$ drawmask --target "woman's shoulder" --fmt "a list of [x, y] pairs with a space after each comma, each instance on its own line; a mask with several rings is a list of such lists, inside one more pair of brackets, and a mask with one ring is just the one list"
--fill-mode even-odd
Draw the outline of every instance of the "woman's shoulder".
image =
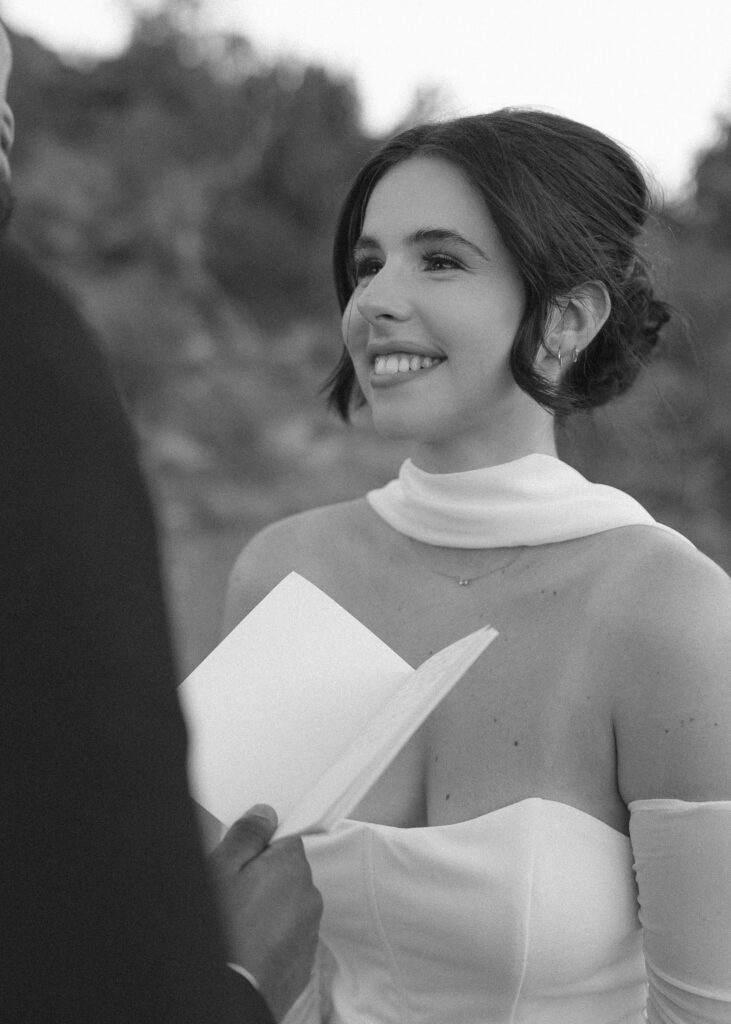
[[619, 627], [624, 616], [628, 617], [629, 625], [635, 630], [639, 618], [647, 628], [655, 621], [658, 626], [676, 624], [678, 614], [687, 621], [689, 615], [697, 615], [696, 608], [719, 607], [731, 599], [731, 580], [726, 572], [679, 533], [654, 525], [636, 525], [616, 529], [603, 534], [597, 552], [602, 564], [603, 602], [609, 606], [606, 610]]
[[283, 518], [268, 525], [254, 535], [246, 544], [237, 559], [230, 575], [226, 602], [225, 625], [228, 630], [245, 615], [275, 586], [291, 572], [296, 572], [317, 583], [326, 568], [336, 560], [339, 551], [347, 551], [357, 536], [367, 515], [365, 498], [305, 510]]
[[594, 627], [599, 637], [596, 656], [607, 684], [614, 695], [614, 718], [618, 749], [620, 787], [626, 800], [665, 796], [691, 800], [731, 798], [731, 580], [725, 571], [678, 535], [645, 526], [617, 530], [606, 546], [608, 586], [595, 605]]
[[318, 551], [323, 548], [330, 551], [334, 544], [348, 543], [352, 535], [358, 532], [367, 513], [367, 505], [364, 497], [352, 500], [308, 509], [283, 518], [268, 525], [254, 535], [243, 549], [242, 556], [252, 563], [263, 557], [268, 561], [274, 558], [289, 558]]
[[651, 662], [656, 668], [662, 664], [667, 668], [666, 683], [678, 675], [669, 671], [670, 666], [694, 655], [699, 668], [704, 660], [718, 660], [720, 650], [727, 651], [731, 638], [731, 579], [724, 570], [677, 533], [648, 526], [633, 526], [610, 531], [601, 549], [601, 573], [597, 571], [592, 596], [592, 617], [595, 628], [602, 631], [606, 642], [615, 652], [620, 649], [640, 663]]

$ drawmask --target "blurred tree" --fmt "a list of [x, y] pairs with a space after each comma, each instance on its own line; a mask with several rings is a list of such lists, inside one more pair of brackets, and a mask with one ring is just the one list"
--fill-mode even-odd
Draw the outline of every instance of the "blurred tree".
[[[15, 180], [19, 200], [14, 232], [46, 265], [73, 286], [108, 347], [156, 477], [180, 504], [181, 489], [171, 479], [185, 479], [185, 501], [202, 508], [204, 494], [213, 493], [212, 473], [219, 481], [283, 476], [300, 450], [294, 434], [311, 435], [318, 382], [336, 358], [337, 319], [329, 281], [329, 246], [337, 192], [359, 162], [369, 142], [360, 128], [358, 100], [352, 85], [319, 68], [262, 62], [244, 36], [193, 32], [197, 4], [185, 1], [167, 4], [153, 14], [138, 12], [129, 47], [114, 59], [70, 67], [29, 38], [14, 36], [15, 66], [12, 98], [20, 128]], [[274, 329], [265, 338], [260, 325]]]
[[711, 241], [731, 249], [731, 118], [719, 118], [719, 141], [699, 156], [695, 174], [695, 193], [694, 200], [696, 225]]
[[330, 278], [330, 249], [335, 217], [345, 187], [373, 143], [362, 134], [358, 101], [351, 82], [332, 78], [323, 68], [278, 65], [246, 80], [242, 89], [242, 105], [251, 112], [260, 111], [254, 139], [247, 140], [249, 163], [215, 191], [207, 232], [207, 261], [216, 277], [230, 294], [244, 300], [265, 326], [277, 328], [296, 318], [329, 316], [335, 311]]
[[657, 514], [690, 535], [702, 549], [731, 570], [731, 401], [731, 211], [731, 121], [723, 118], [717, 142], [698, 156], [691, 198], [665, 209], [651, 234], [650, 247], [656, 260], [664, 269], [664, 291], [677, 312], [655, 363], [624, 405], [624, 427], [633, 439], [618, 482], [650, 502]]

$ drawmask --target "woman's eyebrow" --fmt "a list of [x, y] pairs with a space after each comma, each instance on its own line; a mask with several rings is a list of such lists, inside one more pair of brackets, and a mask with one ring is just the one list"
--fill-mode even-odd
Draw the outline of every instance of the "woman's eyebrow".
[[440, 228], [420, 229], [411, 235], [406, 241], [416, 244], [423, 242], [441, 242], [448, 241], [465, 246], [473, 251], [483, 259], [488, 260], [487, 255], [474, 243], [470, 241], [456, 231], [450, 229]]
[[376, 239], [367, 235], [361, 235], [354, 244], [353, 249], [353, 254], [360, 252], [358, 251], [379, 249], [380, 247]]
[[[483, 259], [488, 260], [487, 255], [474, 243], [470, 241], [456, 231], [445, 228], [430, 228], [426, 229], [420, 229], [414, 232], [406, 238], [406, 243], [416, 245], [426, 242], [443, 242], [447, 241], [462, 245], [470, 249]], [[376, 239], [367, 235], [361, 235], [356, 242], [353, 249], [354, 254], [361, 251], [379, 249], [380, 245]]]

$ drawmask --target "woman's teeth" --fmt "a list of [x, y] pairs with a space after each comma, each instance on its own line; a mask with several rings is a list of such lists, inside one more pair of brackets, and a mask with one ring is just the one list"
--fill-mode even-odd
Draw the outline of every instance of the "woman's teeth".
[[381, 375], [411, 372], [429, 368], [442, 362], [441, 358], [396, 353], [388, 356], [379, 356], [374, 359], [374, 371], [375, 375]]

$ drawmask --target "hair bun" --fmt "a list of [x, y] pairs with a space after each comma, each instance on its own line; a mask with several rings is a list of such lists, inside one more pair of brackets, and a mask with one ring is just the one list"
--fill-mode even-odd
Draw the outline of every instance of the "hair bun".
[[656, 297], [645, 263], [639, 256], [635, 256], [620, 286], [615, 288], [612, 298], [612, 315], [566, 376], [563, 385], [574, 407], [587, 409], [604, 404], [627, 390], [641, 371], [659, 340], [661, 330], [671, 317], [670, 306]]
[[626, 301], [627, 310], [626, 317], [626, 336], [631, 345], [633, 341], [641, 356], [643, 350], [651, 350], [658, 342], [661, 329], [670, 319], [671, 314], [667, 304], [656, 297], [645, 267], [636, 260], [634, 271], [627, 284]]

